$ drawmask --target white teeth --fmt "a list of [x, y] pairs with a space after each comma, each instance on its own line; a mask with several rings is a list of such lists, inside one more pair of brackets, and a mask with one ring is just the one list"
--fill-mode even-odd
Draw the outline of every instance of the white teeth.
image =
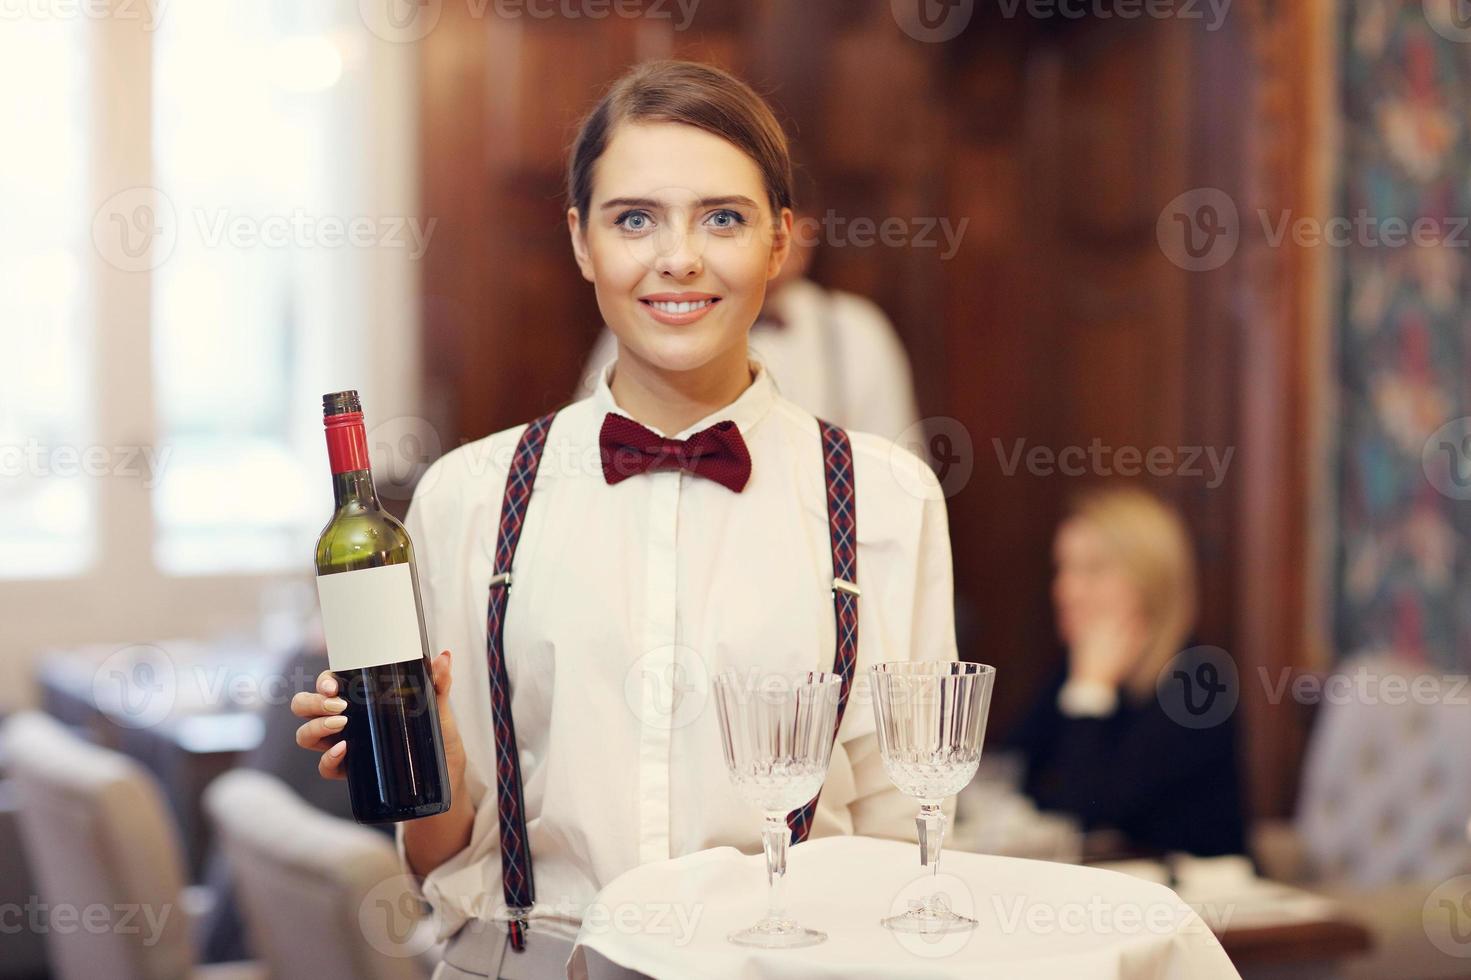
[[708, 299], [695, 302], [665, 302], [657, 301], [650, 303], [653, 307], [668, 314], [684, 314], [696, 311], [709, 305], [714, 301]]

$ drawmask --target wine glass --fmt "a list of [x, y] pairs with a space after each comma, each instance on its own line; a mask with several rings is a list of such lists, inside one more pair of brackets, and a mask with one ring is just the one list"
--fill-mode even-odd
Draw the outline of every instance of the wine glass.
[[[961, 791], [977, 773], [995, 673], [992, 666], [954, 661], [883, 662], [871, 668], [874, 710], [881, 757], [890, 779], [905, 794], [921, 801], [918, 820], [921, 866], [936, 874], [944, 835], [944, 820], [940, 800]], [[943, 894], [932, 894], [907, 912], [882, 919], [882, 924], [893, 931], [933, 934], [974, 929], [976, 920], [953, 912]]]
[[764, 811], [762, 835], [768, 874], [768, 913], [749, 928], [728, 935], [733, 944], [766, 948], [789, 948], [813, 945], [825, 941], [826, 934], [803, 927], [786, 915], [784, 879], [790, 830], [785, 819], [788, 812], [802, 806], [818, 794], [827, 773], [834, 738], [841, 677], [836, 673], [811, 672], [744, 677], [728, 670], [714, 679], [715, 701], [728, 773], [740, 797]]

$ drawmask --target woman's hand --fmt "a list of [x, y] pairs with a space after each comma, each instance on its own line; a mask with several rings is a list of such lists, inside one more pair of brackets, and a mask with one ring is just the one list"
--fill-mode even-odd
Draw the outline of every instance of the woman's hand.
[[[317, 766], [321, 777], [329, 779], [345, 779], [343, 764], [347, 749], [348, 737], [345, 731], [347, 702], [339, 696], [339, 685], [333, 673], [326, 669], [317, 676], [315, 692], [299, 692], [292, 697], [291, 710], [298, 717], [307, 719], [297, 730], [296, 739], [299, 746], [323, 754]], [[430, 662], [452, 796], [457, 796], [464, 779], [465, 767], [464, 748], [448, 698], [451, 685], [451, 654], [446, 649]]]
[[1084, 625], [1079, 631], [1077, 641], [1069, 648], [1069, 680], [1117, 689], [1131, 673], [1143, 652], [1146, 634], [1137, 616], [1120, 616], [1100, 617]]

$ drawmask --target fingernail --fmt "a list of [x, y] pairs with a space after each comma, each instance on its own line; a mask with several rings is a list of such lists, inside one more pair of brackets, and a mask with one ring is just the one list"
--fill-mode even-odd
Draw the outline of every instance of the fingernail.
[[340, 757], [344, 754], [346, 746], [346, 742], [344, 741], [336, 744], [328, 750], [328, 754], [336, 757]]
[[335, 694], [338, 689], [338, 685], [335, 679], [329, 677], [323, 681], [323, 689], [329, 694]]
[[347, 703], [344, 699], [336, 697], [323, 700], [323, 706], [327, 711], [336, 713], [346, 711]]
[[324, 727], [330, 730], [340, 730], [345, 726], [348, 720], [344, 715], [335, 715], [324, 720]]

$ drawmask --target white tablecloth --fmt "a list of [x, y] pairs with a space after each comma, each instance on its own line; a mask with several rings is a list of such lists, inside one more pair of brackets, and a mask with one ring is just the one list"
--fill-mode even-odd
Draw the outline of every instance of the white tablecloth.
[[[754, 923], [765, 911], [765, 858], [724, 847], [640, 867], [609, 883], [587, 912], [569, 968], [570, 975], [598, 977], [599, 959], [585, 953], [590, 948], [614, 964], [658, 978], [764, 978], [872, 980], [979, 977], [1150, 980], [1211, 980], [1240, 977], [1209, 928], [1173, 891], [1161, 885], [1100, 869], [961, 852], [944, 852], [937, 878], [921, 875], [917, 845], [857, 837], [815, 839], [789, 850], [788, 909], [801, 924], [828, 933], [827, 942], [802, 949], [762, 950], [730, 945], [726, 934]], [[936, 885], [948, 895], [953, 909], [978, 919], [978, 927], [967, 933], [936, 936], [899, 935], [879, 926], [879, 918], [904, 909]]]

